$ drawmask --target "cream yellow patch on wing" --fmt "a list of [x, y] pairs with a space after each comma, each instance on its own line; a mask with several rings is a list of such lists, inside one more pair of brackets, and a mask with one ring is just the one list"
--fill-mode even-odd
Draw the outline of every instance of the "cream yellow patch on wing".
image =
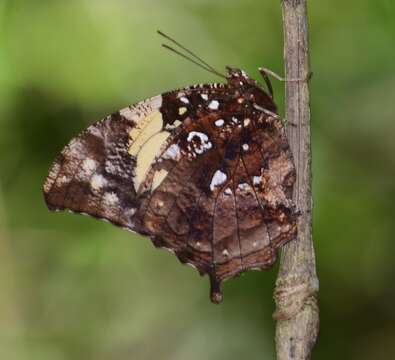
[[166, 169], [162, 169], [160, 170], [155, 172], [153, 179], [152, 187], [152, 191], [156, 189], [162, 182], [168, 174], [168, 171], [164, 170]]
[[137, 192], [141, 184], [144, 180], [156, 156], [159, 155], [161, 149], [163, 145], [169, 136], [171, 134], [165, 130], [154, 135], [147, 141], [145, 143], [137, 153], [137, 162], [135, 171], [134, 186]]
[[147, 141], [156, 134], [162, 130], [163, 122], [162, 116], [159, 111], [155, 111], [140, 120], [137, 124], [129, 133], [129, 147], [128, 151], [130, 155], [136, 156]]
[[187, 108], [185, 107], [180, 107], [179, 110], [179, 115], [182, 115], [187, 112]]
[[170, 130], [172, 130], [176, 128], [182, 124], [183, 123], [179, 120], [176, 120], [172, 123], [174, 124], [167, 124], [165, 127], [165, 129]]

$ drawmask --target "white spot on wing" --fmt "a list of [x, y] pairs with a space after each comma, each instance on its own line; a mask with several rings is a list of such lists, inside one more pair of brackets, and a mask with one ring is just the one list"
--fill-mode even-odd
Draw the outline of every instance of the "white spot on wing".
[[200, 132], [192, 131], [188, 134], [187, 142], [191, 142], [192, 141], [194, 137], [198, 137], [200, 139], [200, 143], [198, 144], [194, 143], [194, 150], [197, 154], [201, 154], [205, 152], [205, 150], [212, 148], [212, 144], [209, 140], [208, 136], [205, 134]]
[[203, 100], [207, 101], [208, 99], [208, 95], [206, 94], [202, 94], [200, 95]]
[[219, 119], [215, 121], [215, 125], [218, 127], [220, 127], [224, 125], [224, 121], [223, 119]]
[[248, 151], [249, 149], [249, 145], [247, 144], [243, 144], [242, 147], [244, 151]]
[[244, 126], [248, 126], [250, 123], [250, 119], [249, 118], [245, 118], [244, 121]]
[[208, 136], [205, 134], [200, 132], [192, 131], [188, 134], [187, 142], [191, 142], [192, 140], [195, 136], [200, 138], [201, 143], [209, 141], [208, 140]]
[[116, 205], [119, 201], [119, 199], [117, 195], [113, 192], [108, 192], [104, 194], [104, 201], [106, 205]]
[[217, 110], [219, 107], [219, 101], [215, 100], [213, 100], [209, 103], [208, 108], [212, 110]]
[[227, 179], [227, 175], [220, 170], [217, 170], [214, 174], [212, 178], [210, 186], [210, 190], [213, 191], [215, 187], [220, 185], [224, 183]]
[[247, 183], [241, 183], [238, 185], [238, 189], [243, 190], [247, 190], [249, 186]]
[[180, 101], [186, 104], [189, 104], [189, 101], [187, 97], [183, 96], [180, 98]]
[[261, 177], [259, 176], [254, 176], [253, 179], [253, 184], [255, 185], [259, 185], [261, 182]]
[[203, 154], [205, 151], [206, 150], [210, 149], [212, 146], [211, 142], [207, 142], [209, 143], [203, 144], [199, 147], [197, 147], [195, 148], [195, 152], [198, 154]]
[[94, 174], [90, 182], [90, 185], [93, 190], [99, 190], [104, 186], [105, 186], [107, 182], [105, 178], [102, 175], [98, 174]]
[[181, 155], [180, 148], [178, 145], [179, 144], [172, 144], [165, 152], [162, 157], [165, 159], [170, 159], [178, 161], [180, 159]]
[[83, 170], [84, 170], [89, 173], [93, 172], [96, 169], [97, 165], [96, 161], [90, 158], [86, 158], [83, 162], [82, 165]]
[[232, 192], [230, 188], [226, 188], [224, 192], [225, 195], [232, 195]]

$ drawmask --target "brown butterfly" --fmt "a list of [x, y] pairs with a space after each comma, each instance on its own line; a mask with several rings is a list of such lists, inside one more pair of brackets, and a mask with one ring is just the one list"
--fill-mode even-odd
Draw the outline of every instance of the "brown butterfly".
[[190, 264], [202, 274], [208, 274], [211, 282], [211, 300], [218, 304], [222, 299], [221, 282], [250, 269], [265, 270], [276, 261], [276, 249], [297, 236], [297, 213], [291, 199], [292, 190], [295, 180], [295, 170], [283, 123], [277, 113], [270, 83], [265, 72], [261, 71], [269, 89], [269, 93], [242, 70], [228, 67], [226, 76], [220, 73], [183, 46], [161, 33], [188, 53], [190, 57], [168, 46], [163, 45], [207, 70], [225, 78], [227, 83], [200, 84], [162, 94], [123, 109], [90, 126], [68, 144], [57, 157], [51, 167], [43, 188], [46, 202], [50, 210], [69, 210], [107, 220], [116, 225], [150, 237], [155, 246], [172, 250], [181, 262]]

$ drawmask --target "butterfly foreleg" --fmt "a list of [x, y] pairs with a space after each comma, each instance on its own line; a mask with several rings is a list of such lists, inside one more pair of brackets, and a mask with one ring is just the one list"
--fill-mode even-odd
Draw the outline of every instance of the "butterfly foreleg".
[[287, 78], [283, 77], [272, 71], [264, 67], [260, 67], [258, 70], [268, 86], [270, 92], [272, 95], [271, 85], [270, 78], [269, 80], [269, 75], [280, 81], [285, 82], [300, 82], [309, 81], [314, 73], [310, 72], [304, 77], [300, 78]]

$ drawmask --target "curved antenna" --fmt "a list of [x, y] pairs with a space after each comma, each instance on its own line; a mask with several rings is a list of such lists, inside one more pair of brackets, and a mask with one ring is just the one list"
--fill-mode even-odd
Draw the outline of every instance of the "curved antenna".
[[163, 37], [167, 39], [176, 45], [181, 49], [188, 53], [191, 57], [188, 56], [173, 48], [168, 45], [164, 44], [162, 44], [162, 46], [169, 50], [170, 50], [177, 54], [194, 63], [207, 71], [208, 71], [217, 75], [224, 78], [228, 78], [223, 74], [210, 65], [205, 61], [190, 50], [166, 34], [159, 30], [157, 30], [157, 33]]
[[222, 74], [217, 71], [207, 67], [177, 50], [173, 48], [166, 44], [162, 44], [163, 47], [186, 59], [190, 61], [203, 69], [209, 72], [224, 78], [227, 79], [225, 75]]

